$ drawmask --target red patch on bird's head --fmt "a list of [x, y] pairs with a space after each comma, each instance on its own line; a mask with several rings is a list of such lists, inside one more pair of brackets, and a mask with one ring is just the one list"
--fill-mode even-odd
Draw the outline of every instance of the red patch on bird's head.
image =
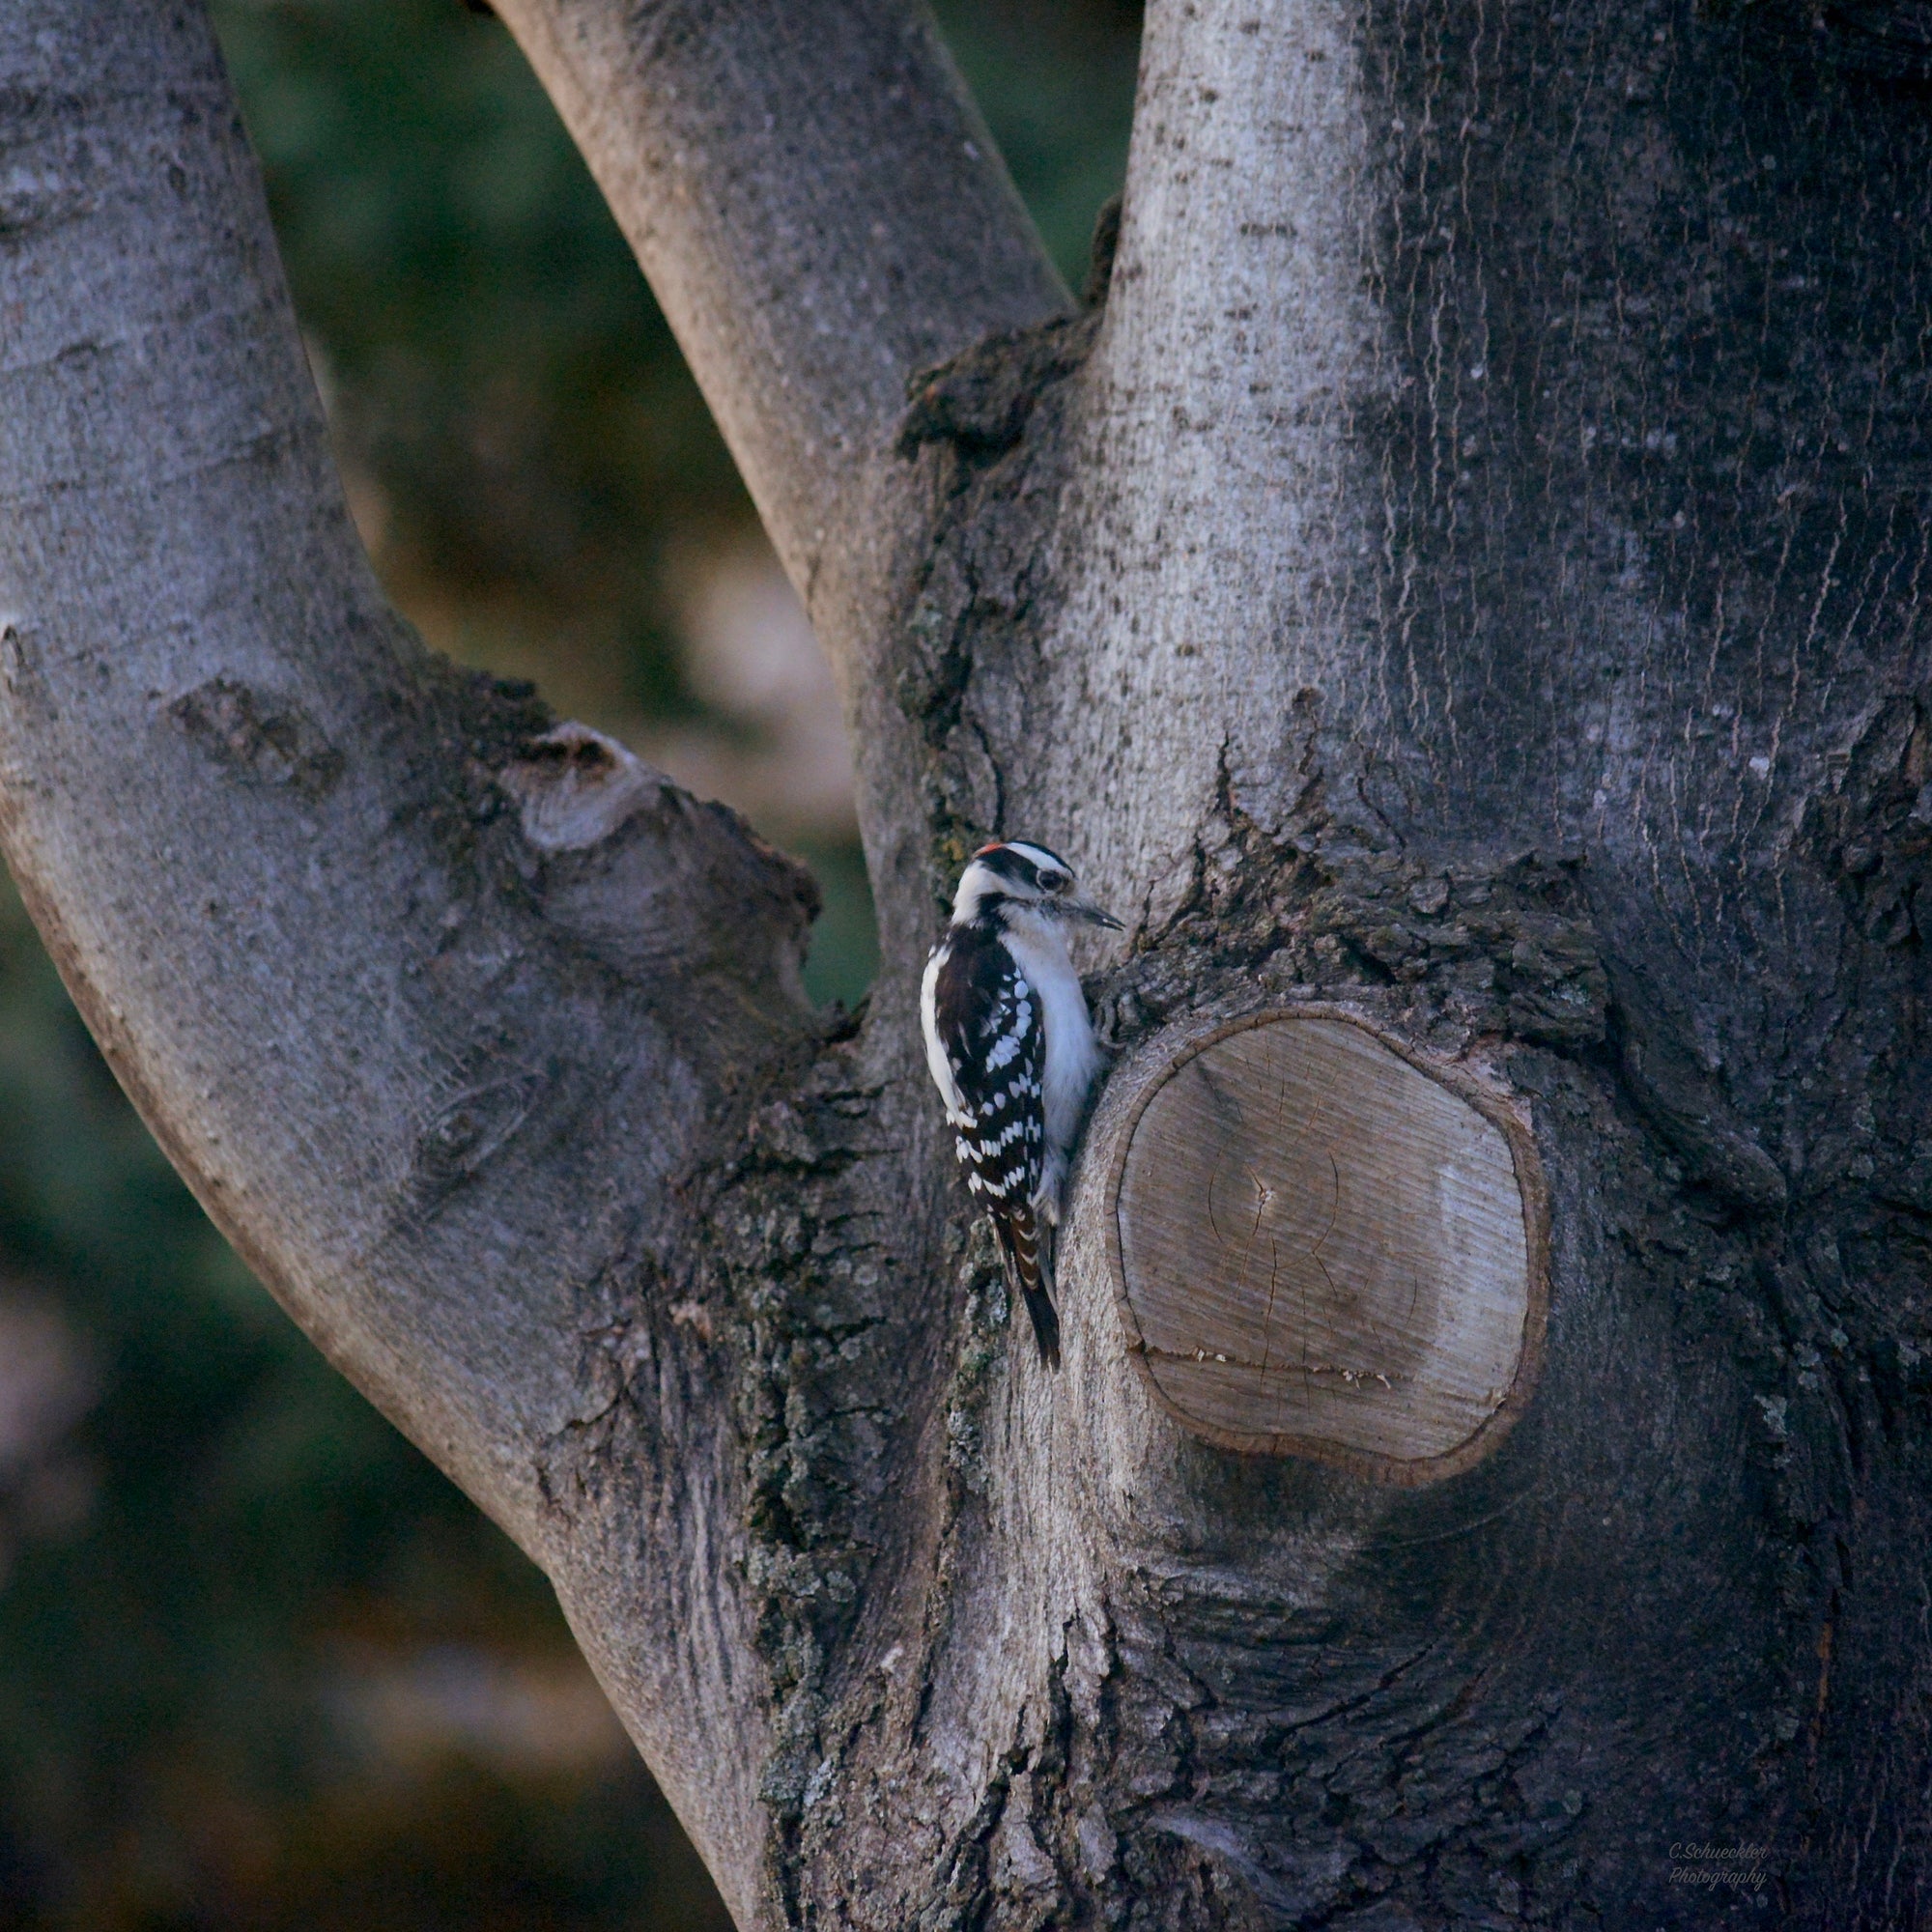
[[997, 840], [988, 843], [980, 848], [974, 855], [976, 859], [1002, 848], [1005, 841]]

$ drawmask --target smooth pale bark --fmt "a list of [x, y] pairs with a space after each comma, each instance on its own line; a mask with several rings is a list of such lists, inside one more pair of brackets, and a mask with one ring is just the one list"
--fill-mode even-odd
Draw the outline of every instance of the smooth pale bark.
[[[253, 180], [198, 18], [118, 0], [24, 0], [0, 20], [7, 155], [0, 811], [9, 855], [92, 1025], [202, 1199], [313, 1334], [544, 1562], [596, 1668], [746, 1926], [1664, 1923], [1688, 1911], [1671, 1846], [1749, 1844], [1788, 1923], [1908, 1924], [1923, 1890], [1932, 1089], [1922, 1020], [1932, 838], [1930, 149], [1910, 13], [1746, 10], [1167, 0], [1151, 8], [1120, 253], [1104, 311], [1071, 320], [923, 18], [862, 0], [828, 10], [504, 1], [651, 273], [846, 683], [886, 957], [865, 1024], [830, 1034], [791, 995], [802, 901], [783, 864], [602, 747], [426, 660], [375, 599], [328, 474]], [[1271, 1005], [1333, 1004], [1528, 1122], [1549, 1195], [1549, 1316], [1542, 1378], [1493, 1454], [1415, 1488], [1207, 1442], [1151, 1395], [1120, 1319], [1108, 1189], [1131, 1097], [1203, 1030]], [[997, 1267], [967, 1214], [916, 1045], [911, 990], [949, 874], [988, 832], [1047, 838], [1135, 923], [1129, 955], [1094, 951], [1096, 1009], [1126, 1063], [1099, 1102], [1063, 1239], [1064, 1374], [1011, 1344]]]
[[609, 0], [506, 0], [501, 10], [611, 203], [711, 404], [787, 570], [814, 600], [821, 572], [851, 579], [878, 569], [891, 533], [870, 527], [869, 473], [893, 443], [911, 375], [948, 359], [990, 332], [1031, 325], [1070, 306], [1065, 288], [1035, 236], [996, 150], [926, 15], [891, 0], [863, 0], [828, 9], [673, 0], [639, 7]]

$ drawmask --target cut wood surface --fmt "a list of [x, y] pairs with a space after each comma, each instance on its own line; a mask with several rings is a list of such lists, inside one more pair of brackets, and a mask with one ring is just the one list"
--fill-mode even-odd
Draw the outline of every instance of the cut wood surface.
[[1165, 1406], [1190, 1429], [1235, 1447], [1316, 1455], [1408, 1481], [1454, 1471], [1501, 1433], [1496, 1421], [1520, 1406], [1542, 1323], [1533, 1180], [1527, 1201], [1519, 1166], [1534, 1157], [1512, 1145], [1498, 1110], [1427, 1073], [1356, 1021], [1325, 1014], [1275, 1013], [1221, 1030], [1176, 1059], [1143, 1099], [1128, 1135], [1115, 1200], [1125, 1307], [1147, 1372]]

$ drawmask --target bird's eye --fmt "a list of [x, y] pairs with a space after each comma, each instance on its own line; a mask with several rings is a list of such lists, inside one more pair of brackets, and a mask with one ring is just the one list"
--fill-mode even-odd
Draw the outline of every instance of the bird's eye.
[[1066, 873], [1054, 872], [1041, 874], [1040, 883], [1044, 890], [1050, 893], [1057, 894], [1065, 891], [1070, 881]]

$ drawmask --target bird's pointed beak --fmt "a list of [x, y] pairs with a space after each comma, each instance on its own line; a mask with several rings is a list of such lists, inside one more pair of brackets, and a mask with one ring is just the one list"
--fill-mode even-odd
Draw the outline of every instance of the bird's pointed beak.
[[1094, 903], [1077, 899], [1060, 901], [1059, 909], [1065, 918], [1117, 931], [1124, 929], [1122, 922]]

